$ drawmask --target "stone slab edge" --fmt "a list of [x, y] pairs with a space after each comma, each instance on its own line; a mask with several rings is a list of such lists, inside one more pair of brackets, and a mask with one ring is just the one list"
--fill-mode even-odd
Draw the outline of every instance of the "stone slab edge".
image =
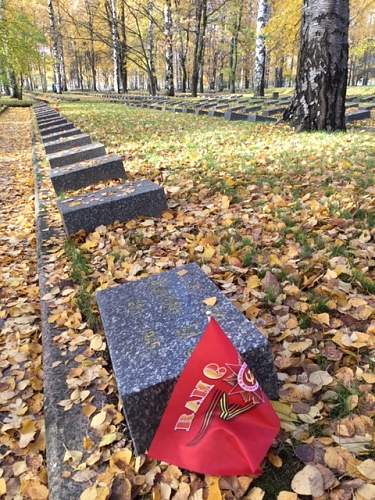
[[[70, 470], [63, 461], [64, 454], [66, 449], [83, 451], [83, 439], [87, 434], [96, 443], [99, 438], [91, 433], [87, 418], [83, 416], [80, 405], [74, 405], [71, 410], [65, 412], [62, 407], [58, 406], [59, 401], [69, 398], [70, 392], [66, 384], [66, 377], [69, 371], [75, 364], [74, 359], [80, 351], [78, 349], [74, 352], [67, 351], [66, 355], [62, 356], [59, 348], [53, 343], [53, 338], [64, 330], [57, 328], [47, 322], [51, 309], [46, 301], [40, 300], [43, 355], [44, 385], [44, 409], [46, 440], [46, 455], [48, 478], [49, 500], [78, 500], [81, 494], [93, 481], [81, 483], [75, 482], [70, 478], [62, 478], [63, 470]], [[53, 229], [49, 228], [47, 222], [48, 208], [41, 203], [41, 183], [43, 176], [36, 150], [37, 139], [36, 132], [36, 125], [34, 120], [32, 143], [33, 147], [32, 156], [35, 192], [35, 214], [37, 253], [37, 267], [39, 280], [40, 298], [50, 291], [47, 283], [48, 275], [45, 269], [44, 262], [47, 256], [45, 245], [50, 237], [57, 234], [60, 230], [63, 234], [63, 228]], [[91, 395], [94, 396], [93, 404], [99, 408], [110, 402], [104, 394], [91, 388]], [[57, 361], [62, 362], [58, 366], [52, 367]]]

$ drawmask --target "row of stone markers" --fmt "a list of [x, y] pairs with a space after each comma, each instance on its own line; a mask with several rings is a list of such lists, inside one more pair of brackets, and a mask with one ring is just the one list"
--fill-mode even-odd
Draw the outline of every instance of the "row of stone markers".
[[[186, 98], [172, 100], [168, 97], [156, 96], [143, 96], [108, 93], [98, 94], [102, 99], [126, 104], [132, 106], [179, 113], [188, 113], [192, 114], [223, 118], [230, 121], [271, 122], [277, 121], [274, 115], [280, 115], [286, 110], [290, 100], [289, 96], [279, 97], [278, 93], [274, 93], [270, 98], [255, 98], [239, 95], [207, 97], [194, 102], [187, 102]], [[347, 101], [345, 106], [348, 111], [346, 114], [346, 122], [351, 123], [358, 120], [365, 120], [371, 118], [371, 110], [375, 108], [375, 96], [367, 96], [363, 97], [352, 97]]]
[[[278, 398], [278, 383], [269, 342], [257, 329], [230, 301], [197, 265], [193, 263], [147, 278], [129, 282], [97, 292], [97, 300], [108, 344], [117, 385], [136, 453], [142, 453], [147, 449], [158, 426], [174, 385], [192, 351], [197, 344], [207, 323], [207, 306], [205, 301], [209, 296], [217, 299], [211, 311], [247, 363], [253, 368], [258, 380], [271, 399]], [[89, 185], [94, 178], [126, 177], [121, 160], [117, 155], [106, 155], [103, 144], [92, 143], [89, 137], [44, 104], [35, 109], [41, 137], [51, 166], [51, 178], [56, 194]], [[43, 332], [44, 368], [51, 378], [46, 384], [46, 396], [48, 415], [46, 419], [47, 459], [51, 497], [57, 500], [79, 499], [78, 489], [88, 487], [63, 475], [65, 450], [73, 449], [88, 453], [81, 447], [88, 430], [93, 431], [80, 411], [75, 423], [75, 414], [60, 407], [61, 392], [58, 385], [64, 385], [65, 377], [53, 377], [55, 365], [58, 371], [70, 367], [67, 357], [77, 355], [73, 352], [62, 355], [57, 348], [52, 357], [47, 350], [53, 348], [53, 339], [59, 335], [59, 330], [50, 331], [47, 311], [42, 318]], [[135, 215], [146, 215], [150, 204], [157, 205], [159, 214], [166, 205], [164, 192], [156, 186], [163, 196], [158, 203], [151, 190], [138, 209], [136, 196], [131, 201], [126, 195], [124, 203], [132, 203]], [[103, 224], [100, 202], [91, 206], [89, 210], [98, 210], [90, 227]], [[87, 196], [73, 198], [73, 202], [81, 206]], [[128, 208], [118, 216], [116, 220], [127, 220]], [[63, 200], [58, 203], [66, 227], [67, 221], [60, 204], [69, 200]], [[94, 192], [98, 199], [104, 190], [109, 198], [108, 189]], [[41, 266], [39, 276], [48, 271]], [[113, 218], [112, 206], [108, 205], [106, 209], [111, 212]], [[49, 290], [41, 287], [42, 296]], [[109, 166], [109, 173], [101, 165]], [[69, 222], [68, 234], [73, 229]], [[117, 172], [110, 166], [117, 165]]]
[[[89, 135], [83, 133], [65, 118], [45, 104], [39, 104], [34, 108], [41, 137], [51, 169], [51, 181], [57, 195], [62, 195], [66, 192], [76, 190], [102, 182], [117, 179], [125, 179], [126, 175], [122, 160], [117, 154], [107, 154], [103, 144], [92, 141]], [[127, 221], [138, 216], [159, 216], [167, 207], [166, 198], [163, 188], [147, 179], [142, 181], [127, 182], [111, 187], [98, 190], [88, 194], [59, 199], [57, 205], [62, 217], [65, 230], [68, 235], [73, 234], [80, 230], [91, 231], [100, 225], [107, 225], [117, 221]]]

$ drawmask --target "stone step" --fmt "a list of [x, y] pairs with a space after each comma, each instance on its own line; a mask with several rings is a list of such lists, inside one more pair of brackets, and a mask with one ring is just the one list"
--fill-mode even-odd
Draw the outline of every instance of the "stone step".
[[82, 161], [91, 159], [105, 155], [106, 153], [104, 145], [100, 143], [92, 143], [84, 146], [78, 147], [73, 148], [55, 153], [47, 155], [47, 158], [50, 164], [51, 168], [61, 167], [64, 166]]
[[40, 130], [43, 130], [52, 126], [57, 125], [68, 123], [68, 120], [65, 118], [60, 117], [62, 116], [57, 116], [59, 117], [49, 119], [38, 124]]
[[52, 126], [42, 130], [40, 130], [40, 135], [41, 133], [42, 138], [47, 135], [53, 134], [54, 133], [63, 131], [75, 128], [73, 123], [68, 122], [63, 124], [57, 125]]
[[226, 297], [198, 266], [194, 263], [147, 278], [100, 291], [96, 295], [98, 305], [109, 349], [118, 389], [122, 399], [127, 422], [135, 448], [136, 453], [143, 453], [148, 447], [157, 428], [176, 381], [207, 325], [207, 307], [203, 302], [208, 297], [216, 297], [216, 303], [212, 309], [212, 313], [248, 365], [253, 370], [260, 385], [271, 399], [278, 398], [278, 383], [275, 371], [269, 341], [257, 329]]
[[82, 132], [80, 129], [76, 128], [72, 128], [72, 129], [54, 133], [43, 137], [43, 143], [46, 144], [65, 137], [69, 137], [81, 134]]
[[82, 134], [77, 135], [69, 137], [64, 137], [47, 143], [44, 147], [47, 154], [57, 153], [57, 152], [69, 149], [86, 145], [92, 143], [91, 137], [87, 134], [82, 133]]
[[80, 162], [63, 167], [59, 167], [51, 170], [51, 181], [56, 193], [59, 194], [66, 191], [78, 189], [104, 181], [115, 179], [125, 179], [126, 175], [121, 157], [115, 154], [110, 154], [90, 160]]
[[131, 182], [109, 188], [106, 188], [86, 195], [74, 197], [58, 201], [58, 205], [63, 221], [66, 232], [69, 236], [81, 230], [92, 231], [100, 225], [107, 225], [117, 221], [127, 221], [135, 218], [139, 216], [154, 217], [159, 217], [167, 207], [164, 189], [153, 182], [146, 180], [135, 182]]

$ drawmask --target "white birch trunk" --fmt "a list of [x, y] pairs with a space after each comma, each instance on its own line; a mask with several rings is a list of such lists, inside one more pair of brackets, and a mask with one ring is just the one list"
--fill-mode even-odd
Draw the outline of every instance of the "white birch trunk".
[[56, 91], [57, 93], [61, 93], [62, 89], [61, 66], [60, 61], [58, 33], [57, 34], [56, 19], [54, 11], [53, 0], [48, 0], [48, 12], [50, 25], [52, 45], [52, 54], [54, 66], [54, 72]]
[[284, 115], [284, 119], [289, 120], [300, 130], [345, 130], [345, 106], [348, 66], [348, 37], [349, 15], [349, 0], [304, 0], [299, 57], [296, 81], [296, 93], [289, 108]]
[[110, 0], [110, 9], [111, 15], [110, 22], [111, 26], [112, 42], [113, 47], [112, 50], [113, 72], [113, 79], [114, 91], [118, 94], [120, 90], [119, 81], [119, 69], [120, 57], [119, 51], [120, 49], [118, 32], [117, 25], [117, 21], [116, 0]]
[[256, 30], [255, 64], [254, 71], [254, 91], [256, 96], [264, 96], [265, 78], [266, 56], [266, 48], [264, 31], [268, 21], [268, 17], [269, 9], [268, 0], [258, 0], [258, 8]]
[[175, 96], [174, 85], [174, 78], [173, 55], [173, 26], [171, 4], [171, 0], [166, 0], [165, 5], [164, 11], [165, 33], [165, 44], [166, 42], [165, 53], [166, 70], [165, 79], [165, 85], [166, 95], [171, 96]]

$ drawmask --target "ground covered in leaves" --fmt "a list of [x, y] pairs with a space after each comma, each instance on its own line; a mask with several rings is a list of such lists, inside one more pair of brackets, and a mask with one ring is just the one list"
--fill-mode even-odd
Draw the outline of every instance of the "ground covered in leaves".
[[[353, 130], [346, 134], [296, 134], [287, 127], [226, 122], [213, 118], [177, 115], [110, 104], [62, 104], [59, 109], [79, 127], [107, 145], [107, 150], [123, 154], [129, 178], [147, 178], [162, 183], [168, 196], [169, 209], [161, 219], [144, 219], [98, 228], [95, 232], [64, 241], [60, 230], [50, 243], [48, 256], [49, 292], [44, 298], [51, 310], [50, 323], [62, 330], [54, 339], [64, 358], [73, 357], [66, 380], [69, 396], [58, 405], [66, 412], [81, 406], [90, 431], [78, 449], [64, 451], [65, 477], [83, 485], [81, 500], [148, 498], [186, 500], [232, 498], [293, 500], [307, 495], [330, 500], [374, 499], [374, 354], [375, 312], [374, 290], [375, 224], [373, 171], [374, 163], [373, 135]], [[280, 383], [280, 401], [273, 403], [282, 421], [282, 433], [266, 459], [263, 476], [254, 481], [251, 477], [227, 478], [202, 477], [142, 457], [134, 457], [123, 416], [94, 299], [94, 291], [131, 280], [136, 280], [191, 261], [197, 262], [244, 314], [258, 326], [271, 342]], [[0, 118], [1, 126], [7, 131], [21, 125], [9, 138], [2, 130], [2, 183], [7, 189], [1, 200], [1, 250], [7, 262], [2, 294], [6, 297], [0, 318], [4, 319], [0, 360], [3, 390], [10, 400], [1, 401], [1, 461], [0, 488], [8, 487], [8, 497], [43, 498], [46, 479], [42, 461], [41, 378], [32, 191], [29, 137], [28, 110], [7, 110]], [[61, 220], [55, 206], [47, 208], [49, 225], [61, 228]], [[108, 404], [98, 405], [93, 394], [99, 390], [106, 394]], [[52, 190], [47, 176], [42, 186]]]
[[[52, 321], [63, 323], [79, 303], [82, 316], [91, 327], [86, 337], [93, 352], [105, 351], [105, 340], [98, 322], [93, 295], [96, 290], [131, 280], [136, 280], [191, 261], [197, 262], [235, 304], [270, 339], [281, 385], [280, 401], [273, 403], [281, 419], [283, 430], [265, 465], [265, 475], [256, 481], [246, 478], [202, 478], [128, 456], [125, 474], [127, 497], [152, 494], [154, 498], [221, 498], [268, 498], [293, 499], [302, 494], [335, 500], [375, 498], [374, 426], [375, 399], [373, 394], [375, 333], [374, 266], [375, 261], [374, 158], [373, 135], [353, 130], [345, 134], [295, 134], [289, 127], [226, 122], [213, 118], [179, 115], [130, 108], [116, 104], [61, 104], [60, 110], [79, 127], [107, 146], [107, 150], [123, 155], [130, 178], [147, 178], [162, 183], [168, 195], [169, 209], [160, 220], [145, 219], [99, 228], [92, 234], [78, 236], [67, 244], [73, 268], [82, 270], [71, 301], [58, 307]], [[115, 432], [113, 410], [110, 418], [102, 410], [89, 418], [108, 422], [100, 431], [112, 444], [122, 437]], [[96, 498], [101, 487], [109, 488], [117, 472], [112, 460], [111, 474], [97, 481], [82, 498]], [[83, 330], [79, 322], [71, 328], [71, 335]], [[71, 379], [72, 391], [78, 387]]]
[[47, 478], [44, 456], [45, 445], [44, 438], [42, 349], [40, 341], [39, 302], [39, 292], [36, 267], [36, 247], [34, 221], [34, 193], [31, 157], [31, 113], [29, 109], [10, 108], [0, 115], [0, 182], [1, 186], [0, 207], [0, 260], [1, 264], [0, 281], [0, 497], [10, 499], [31, 498], [41, 500], [47, 498]]

